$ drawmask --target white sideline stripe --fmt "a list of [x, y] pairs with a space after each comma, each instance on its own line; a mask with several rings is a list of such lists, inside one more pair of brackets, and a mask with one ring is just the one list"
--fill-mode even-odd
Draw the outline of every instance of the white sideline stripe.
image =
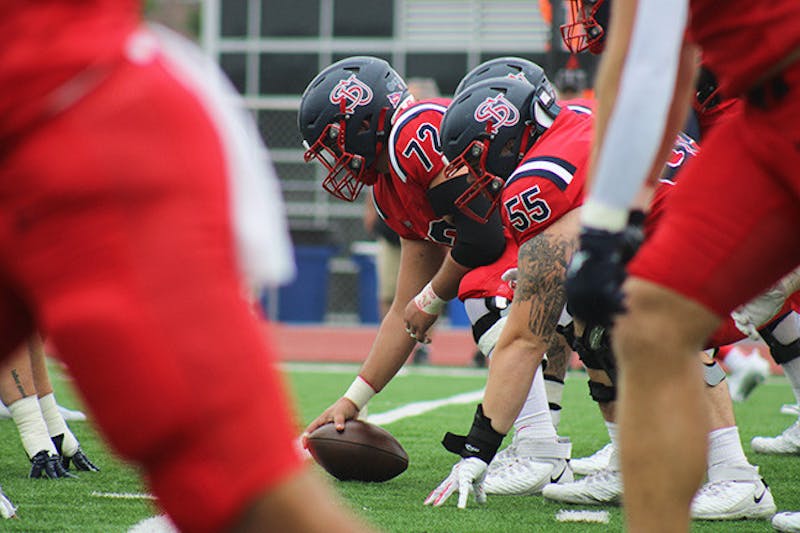
[[154, 500], [157, 498], [151, 494], [143, 493], [122, 493], [104, 492], [94, 491], [89, 494], [93, 497], [103, 498], [120, 499], [139, 499]]
[[[485, 368], [438, 367], [434, 366], [411, 367], [405, 366], [397, 373], [397, 376], [422, 375], [427, 376], [462, 377], [485, 377], [489, 371]], [[361, 364], [347, 363], [317, 363], [295, 362], [281, 363], [280, 367], [285, 371], [339, 374], [339, 373], [356, 374]]]

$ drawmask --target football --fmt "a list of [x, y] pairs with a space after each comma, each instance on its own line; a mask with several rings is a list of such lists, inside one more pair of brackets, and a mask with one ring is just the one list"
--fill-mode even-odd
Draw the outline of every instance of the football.
[[332, 422], [318, 428], [307, 437], [308, 449], [312, 456], [329, 474], [342, 481], [353, 480], [368, 482], [381, 482], [389, 480], [404, 472], [408, 465], [408, 455], [399, 442], [385, 429], [361, 420], [348, 420], [342, 433], [338, 432]]

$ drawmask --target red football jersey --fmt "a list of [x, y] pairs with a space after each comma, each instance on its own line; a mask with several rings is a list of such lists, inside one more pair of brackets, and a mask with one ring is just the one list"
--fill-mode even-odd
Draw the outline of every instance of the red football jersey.
[[513, 300], [513, 290], [508, 282], [502, 281], [502, 275], [508, 270], [517, 266], [517, 258], [518, 248], [516, 244], [510, 237], [507, 230], [503, 230], [506, 237], [506, 247], [503, 254], [494, 263], [472, 269], [463, 277], [459, 286], [458, 297], [461, 301], [471, 298], [481, 298], [489, 296], [500, 296]]
[[[0, 139], [7, 138], [34, 126], [42, 116], [50, 116], [80, 97], [81, 91], [89, 91], [104, 78], [104, 63], [118, 60], [126, 40], [140, 23], [140, 2], [135, 0], [39, 0], [33, 2], [0, 0], [0, 88]], [[69, 93], [60, 94], [57, 89], [80, 74], [82, 78]]]
[[749, 0], [691, 0], [690, 37], [702, 47], [704, 63], [718, 76], [721, 91], [727, 96], [737, 96], [752, 86], [774, 64], [800, 46], [800, 2], [796, 0], [753, 1]]
[[455, 227], [444, 219], [436, 216], [426, 194], [431, 182], [444, 168], [439, 129], [445, 111], [450, 103], [450, 99], [438, 98], [416, 102], [394, 118], [394, 123], [388, 142], [390, 173], [381, 177], [373, 186], [373, 198], [378, 212], [390, 228], [403, 238], [417, 240], [428, 240], [450, 246], [454, 244], [456, 236]]
[[520, 245], [541, 232], [566, 213], [582, 205], [585, 179], [592, 138], [593, 119], [591, 114], [577, 112], [567, 108], [563, 108], [551, 126], [528, 151], [520, 164], [506, 182], [502, 195], [501, 209], [504, 225], [509, 229], [514, 240]]

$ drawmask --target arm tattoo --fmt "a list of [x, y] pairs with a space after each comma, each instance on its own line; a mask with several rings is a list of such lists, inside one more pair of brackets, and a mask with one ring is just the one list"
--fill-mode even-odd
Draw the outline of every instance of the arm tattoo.
[[519, 249], [518, 262], [519, 274], [514, 299], [520, 301], [532, 300], [528, 326], [533, 334], [547, 339], [549, 347], [555, 345], [556, 328], [561, 312], [566, 302], [564, 283], [568, 264], [577, 246], [577, 239], [573, 237], [569, 238], [559, 234], [552, 235], [545, 231], [522, 244]]

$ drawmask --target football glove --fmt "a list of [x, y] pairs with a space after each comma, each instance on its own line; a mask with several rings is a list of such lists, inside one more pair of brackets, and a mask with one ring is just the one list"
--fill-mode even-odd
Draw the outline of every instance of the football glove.
[[458, 508], [466, 508], [469, 495], [474, 494], [477, 503], [482, 504], [486, 502], [486, 495], [483, 486], [488, 466], [486, 462], [476, 457], [467, 457], [460, 460], [452, 469], [448, 477], [437, 486], [429, 495], [424, 502], [425, 505], [432, 505], [436, 507], [443, 505], [454, 492], [458, 491], [459, 495], [458, 502]]
[[50, 455], [45, 449], [35, 454], [31, 460], [32, 466], [29, 474], [29, 478], [47, 478], [51, 479], [64, 478], [75, 478], [77, 477], [66, 470], [61, 462], [60, 456], [56, 455]]
[[611, 232], [586, 227], [580, 235], [580, 247], [573, 257], [568, 269], [565, 285], [569, 312], [572, 316], [585, 322], [607, 326], [613, 323], [614, 315], [624, 311], [621, 287], [626, 275], [622, 252], [625, 236], [624, 232]]
[[73, 456], [62, 456], [62, 464], [64, 468], [68, 470], [70, 467], [70, 462], [72, 462], [76, 470], [81, 471], [86, 471], [99, 472], [100, 470], [88, 457], [82, 450], [80, 447]]

